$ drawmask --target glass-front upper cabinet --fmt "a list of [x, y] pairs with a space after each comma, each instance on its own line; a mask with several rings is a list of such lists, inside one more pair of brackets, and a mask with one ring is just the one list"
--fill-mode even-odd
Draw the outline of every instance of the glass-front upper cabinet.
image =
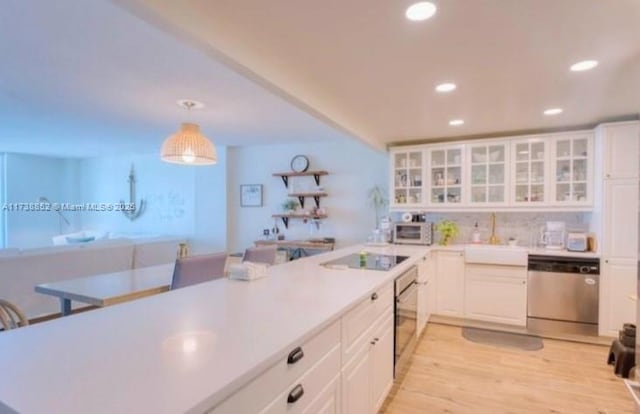
[[589, 133], [557, 136], [554, 140], [552, 171], [552, 187], [554, 204], [569, 204], [573, 205], [588, 204], [592, 202], [592, 195], [593, 149], [593, 135]]
[[429, 204], [434, 205], [460, 204], [463, 203], [463, 185], [464, 145], [458, 145], [435, 148], [428, 150], [430, 164], [429, 169]]
[[470, 165], [468, 176], [469, 190], [468, 200], [470, 205], [495, 205], [506, 204], [508, 201], [507, 197], [508, 169], [507, 165], [508, 151], [508, 146], [504, 141], [481, 144], [472, 144], [468, 146], [468, 162]]
[[392, 154], [392, 193], [393, 198], [391, 202], [393, 206], [403, 206], [418, 205], [424, 203], [423, 192], [424, 170], [424, 150], [407, 150], [405, 151], [393, 151]]
[[512, 198], [511, 202], [515, 205], [537, 205], [545, 202], [548, 196], [545, 191], [546, 170], [546, 166], [548, 154], [549, 142], [544, 138], [527, 138], [529, 139], [513, 140], [511, 144]]

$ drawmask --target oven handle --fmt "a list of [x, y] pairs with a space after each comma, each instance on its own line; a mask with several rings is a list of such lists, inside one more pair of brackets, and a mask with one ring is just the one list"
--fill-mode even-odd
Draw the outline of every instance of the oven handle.
[[401, 293], [396, 299], [397, 303], [403, 304], [407, 302], [414, 292], [417, 292], [417, 283], [416, 281], [412, 281]]

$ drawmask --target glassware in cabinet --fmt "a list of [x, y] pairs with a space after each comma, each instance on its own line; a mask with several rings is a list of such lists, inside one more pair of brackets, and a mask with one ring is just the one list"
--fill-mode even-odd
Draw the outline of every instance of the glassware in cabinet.
[[554, 172], [553, 177], [555, 181], [553, 189], [555, 193], [554, 199], [556, 203], [563, 204], [582, 204], [590, 202], [591, 199], [589, 178], [591, 170], [592, 152], [592, 136], [588, 134], [569, 137], [558, 137], [555, 142], [555, 153]]
[[519, 205], [524, 204], [539, 204], [545, 202], [546, 198], [545, 184], [546, 176], [545, 168], [546, 164], [547, 142], [542, 138], [531, 138], [518, 141], [516, 140], [512, 141], [512, 157], [511, 168], [513, 175], [512, 202]]
[[506, 187], [507, 171], [506, 167], [507, 151], [508, 147], [506, 143], [494, 143], [484, 144], [474, 144], [469, 147], [469, 158], [470, 170], [469, 183], [470, 191], [469, 202], [472, 204], [504, 204], [506, 201]]

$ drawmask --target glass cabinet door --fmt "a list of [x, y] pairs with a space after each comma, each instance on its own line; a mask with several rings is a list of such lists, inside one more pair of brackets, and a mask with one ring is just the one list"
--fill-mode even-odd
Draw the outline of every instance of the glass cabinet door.
[[513, 203], [518, 205], [531, 204], [537, 204], [545, 202], [545, 174], [546, 154], [548, 150], [546, 141], [542, 139], [530, 139], [532, 140], [512, 141], [512, 151], [513, 197]]
[[470, 204], [503, 204], [507, 202], [506, 191], [507, 169], [506, 165], [507, 157], [507, 144], [494, 143], [485, 145], [472, 145], [469, 150], [470, 162], [470, 191], [469, 200]]
[[431, 204], [458, 204], [462, 203], [462, 195], [463, 147], [460, 146], [430, 150], [430, 170], [429, 174], [430, 186], [429, 195]]
[[393, 155], [393, 198], [392, 202], [396, 205], [417, 205], [423, 203], [423, 150], [416, 150], [414, 151], [398, 152]]
[[591, 136], [587, 134], [570, 137], [558, 137], [555, 141], [555, 146], [554, 150], [555, 158], [553, 165], [554, 169], [553, 179], [555, 184], [553, 189], [554, 193], [554, 202], [562, 204], [583, 204], [591, 201], [589, 173], [591, 173], [592, 143]]

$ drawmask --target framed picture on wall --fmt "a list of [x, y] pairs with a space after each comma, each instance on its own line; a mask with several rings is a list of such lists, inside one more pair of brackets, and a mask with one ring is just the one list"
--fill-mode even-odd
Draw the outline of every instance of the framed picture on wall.
[[262, 184], [246, 184], [244, 185], [240, 185], [240, 203], [241, 207], [258, 207], [262, 206]]

